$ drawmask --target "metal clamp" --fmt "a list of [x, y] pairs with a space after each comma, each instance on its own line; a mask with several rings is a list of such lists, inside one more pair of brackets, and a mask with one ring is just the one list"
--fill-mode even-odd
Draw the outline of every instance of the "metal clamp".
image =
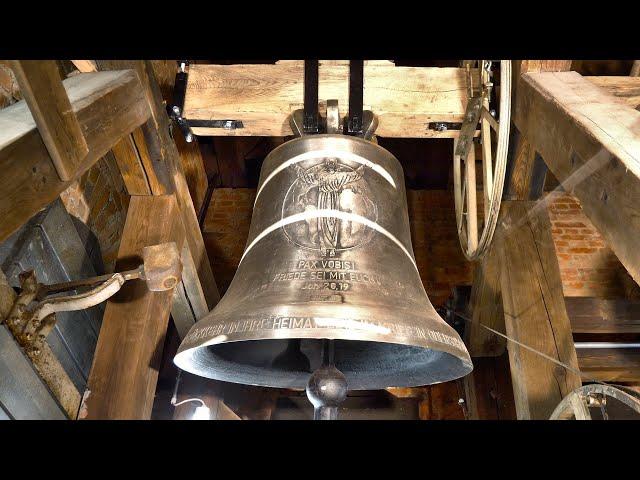
[[175, 121], [184, 136], [185, 140], [189, 143], [193, 141], [193, 134], [187, 121], [183, 117], [184, 102], [185, 98], [188, 76], [188, 60], [178, 60], [179, 71], [176, 74], [174, 85], [172, 103], [171, 105], [167, 105], [167, 111], [170, 118]]
[[[47, 285], [39, 284], [33, 271], [23, 272], [20, 276], [21, 290], [6, 320], [7, 325], [18, 342], [29, 354], [39, 356], [45, 338], [53, 329], [56, 323], [55, 312], [83, 310], [105, 301], [119, 291], [126, 281], [136, 279], [145, 280], [150, 291], [165, 291], [174, 288], [180, 280], [182, 272], [182, 265], [179, 251], [174, 241], [163, 244], [145, 247], [142, 254], [143, 263], [135, 269], [81, 280]], [[72, 295], [51, 297], [51, 295], [78, 289], [84, 287], [94, 287], [87, 291]]]

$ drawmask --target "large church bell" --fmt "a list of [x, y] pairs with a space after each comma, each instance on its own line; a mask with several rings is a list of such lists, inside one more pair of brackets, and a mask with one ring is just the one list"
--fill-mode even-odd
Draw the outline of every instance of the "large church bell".
[[362, 62], [350, 62], [349, 118], [342, 127], [336, 101], [328, 101], [325, 121], [318, 114], [317, 62], [305, 62], [305, 108], [292, 114], [291, 127], [298, 137], [274, 149], [266, 158], [262, 168], [246, 247], [233, 281], [217, 306], [193, 326], [183, 341], [174, 360], [178, 367], [194, 374], [218, 380], [259, 386], [305, 389], [316, 410], [315, 418], [335, 418], [338, 404], [346, 397], [347, 390], [376, 389], [426, 385], [460, 378], [473, 370], [469, 354], [456, 331], [441, 319], [430, 302], [421, 281], [412, 250], [403, 169], [394, 155], [370, 140], [377, 122], [372, 112], [363, 111]]

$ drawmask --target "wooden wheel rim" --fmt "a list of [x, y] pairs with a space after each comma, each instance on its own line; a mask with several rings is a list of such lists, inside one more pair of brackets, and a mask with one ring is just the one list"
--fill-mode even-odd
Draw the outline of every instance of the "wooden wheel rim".
[[[511, 107], [511, 60], [501, 60], [500, 75], [499, 122], [493, 119], [488, 109], [488, 100], [483, 102], [481, 116], [482, 162], [484, 209], [484, 225], [478, 240], [477, 224], [478, 226], [475, 180], [475, 153], [472, 147], [465, 162], [464, 174], [461, 167], [461, 158], [455, 154], [456, 139], [454, 142], [454, 163], [453, 167], [455, 208], [457, 229], [462, 250], [467, 260], [474, 261], [482, 257], [491, 243], [498, 218], [504, 185], [509, 139]], [[492, 127], [496, 132], [495, 163], [492, 158], [492, 150], [491, 131]], [[488, 74], [483, 67], [485, 61], [480, 61], [480, 83], [481, 87]]]
[[640, 399], [637, 398], [619, 389], [609, 385], [595, 384], [589, 384], [581, 387], [569, 393], [558, 405], [550, 416], [550, 420], [564, 420], [569, 419], [572, 415], [577, 420], [592, 420], [586, 400], [589, 395], [596, 394], [614, 398], [640, 414]]

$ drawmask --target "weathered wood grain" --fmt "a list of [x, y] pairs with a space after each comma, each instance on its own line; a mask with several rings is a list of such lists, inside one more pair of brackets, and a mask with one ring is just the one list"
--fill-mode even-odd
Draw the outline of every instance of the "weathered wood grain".
[[514, 111], [514, 121], [565, 189], [577, 196], [585, 213], [596, 227], [636, 282], [640, 281], [640, 250], [637, 246], [637, 240], [640, 236], [640, 216], [637, 211], [640, 200], [640, 113], [575, 72], [529, 73], [523, 76]]
[[[303, 107], [303, 90], [304, 66], [302, 61], [288, 61], [270, 65], [259, 64], [247, 65], [190, 65], [183, 117], [192, 120], [228, 119], [242, 120], [245, 128], [232, 130], [192, 127], [195, 135], [281, 136], [292, 135], [288, 118], [293, 110]], [[390, 63], [365, 64], [364, 77], [364, 108], [372, 110], [378, 117], [377, 135], [384, 137], [455, 137], [460, 131], [438, 132], [427, 128], [429, 122], [441, 121], [462, 122], [467, 100], [465, 70], [455, 68], [397, 67]], [[338, 99], [342, 117], [346, 116], [348, 107], [348, 87], [349, 67], [347, 63], [321, 61], [319, 71], [319, 101], [323, 110], [328, 99]]]
[[69, 180], [73, 178], [88, 152], [88, 147], [80, 124], [72, 108], [61, 78], [56, 60], [29, 60], [17, 61], [10, 62], [22, 94], [28, 106], [61, 180]]
[[[506, 333], [509, 337], [519, 341], [577, 369], [578, 365], [570, 324], [565, 308], [559, 269], [551, 235], [551, 225], [545, 208], [535, 208], [535, 202], [505, 201], [503, 205], [504, 212], [502, 246], [499, 258], [501, 268], [501, 285]], [[517, 415], [519, 419], [547, 419], [557, 404], [571, 391], [582, 384], [579, 376], [510, 341], [508, 348]]]
[[[60, 195], [72, 182], [60, 180], [55, 166], [25, 102], [21, 101], [0, 111], [0, 190], [2, 194], [0, 201], [0, 241], [5, 239], [32, 216]], [[76, 172], [76, 178], [89, 169], [96, 161], [107, 153], [114, 143], [146, 120], [149, 115], [149, 109], [145, 101], [142, 90], [134, 72], [130, 71], [116, 71], [83, 74], [70, 77], [63, 82], [73, 110], [78, 119], [90, 151]]]
[[[132, 281], [126, 283], [118, 293], [107, 302], [90, 375], [88, 381], [80, 417], [88, 419], [150, 419], [165, 334], [172, 305], [173, 291], [151, 292], [143, 281]], [[132, 196], [121, 242], [116, 269], [123, 270], [134, 268], [141, 263], [143, 247], [178, 240], [180, 249], [181, 221], [175, 197], [171, 196]]]

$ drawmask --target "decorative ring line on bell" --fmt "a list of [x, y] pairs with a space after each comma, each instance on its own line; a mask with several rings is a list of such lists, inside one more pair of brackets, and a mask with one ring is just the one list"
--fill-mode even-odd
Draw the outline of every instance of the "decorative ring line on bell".
[[239, 264], [241, 263], [249, 251], [261, 240], [266, 236], [276, 230], [290, 224], [315, 218], [337, 218], [341, 220], [350, 221], [362, 224], [382, 234], [394, 242], [406, 255], [410, 260], [417, 272], [418, 270], [417, 266], [413, 257], [403, 244], [390, 232], [378, 224], [365, 217], [353, 213], [332, 209], [321, 209], [317, 210], [307, 211], [289, 216], [278, 221], [263, 230], [249, 245], [244, 252], [240, 260]]
[[254, 202], [254, 207], [261, 192], [268, 183], [279, 173], [289, 167], [303, 161], [321, 158], [337, 158], [341, 160], [352, 161], [367, 166], [382, 177], [395, 189], [397, 188], [395, 182], [389, 172], [380, 165], [373, 162], [361, 156], [351, 152], [338, 151], [330, 149], [322, 149], [303, 153], [293, 157], [279, 165], [265, 180], [259, 188], [256, 194], [256, 198]]

